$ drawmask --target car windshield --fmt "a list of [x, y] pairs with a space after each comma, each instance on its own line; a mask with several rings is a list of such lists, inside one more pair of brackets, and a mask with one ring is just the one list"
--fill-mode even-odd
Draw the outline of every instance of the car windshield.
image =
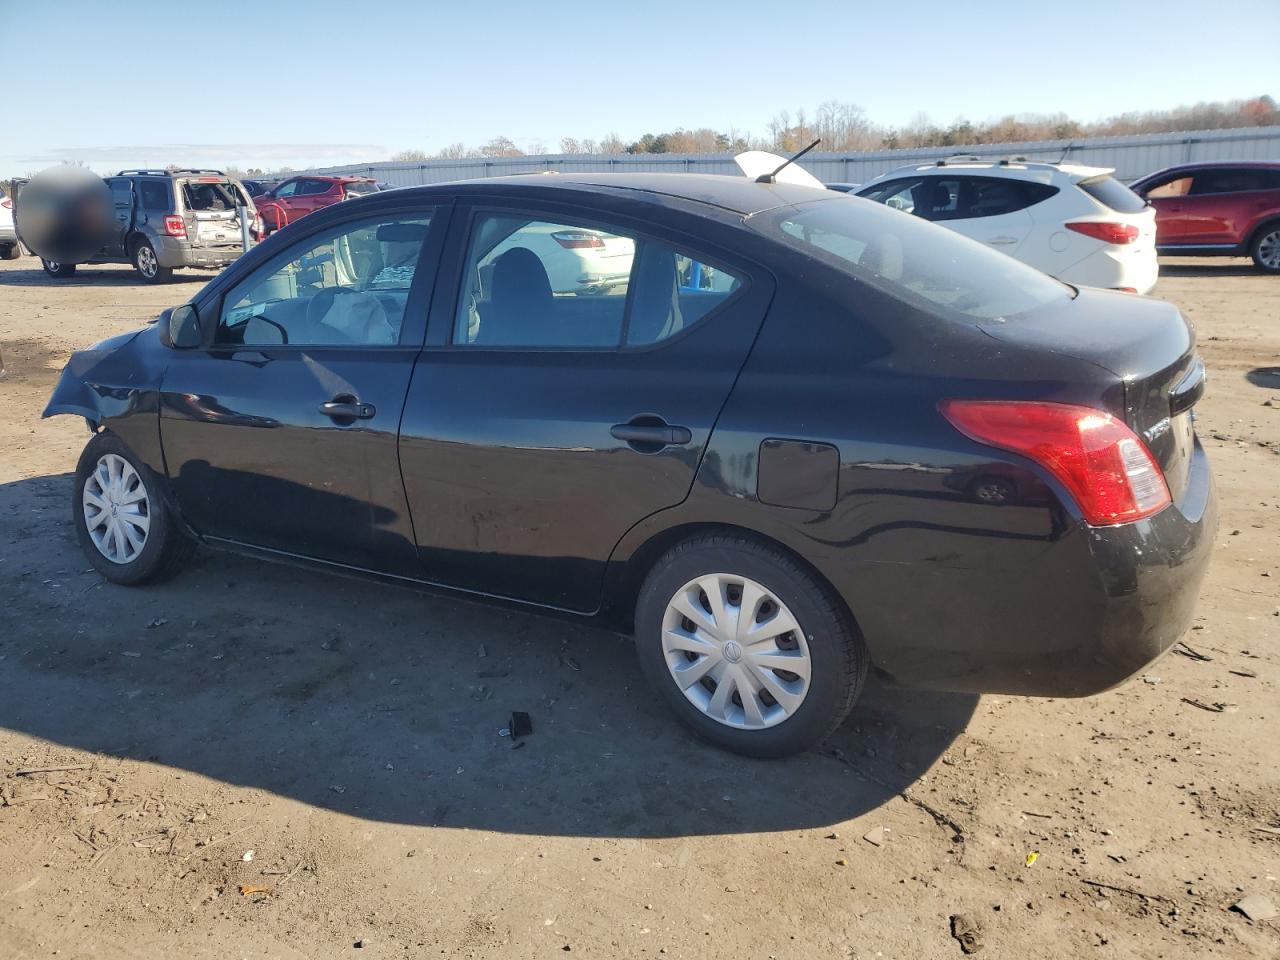
[[1072, 296], [1071, 288], [1010, 257], [942, 227], [870, 201], [835, 197], [772, 210], [748, 219], [748, 223], [761, 232], [827, 262], [860, 279], [875, 283], [909, 299], [939, 306], [973, 320], [1005, 319]]

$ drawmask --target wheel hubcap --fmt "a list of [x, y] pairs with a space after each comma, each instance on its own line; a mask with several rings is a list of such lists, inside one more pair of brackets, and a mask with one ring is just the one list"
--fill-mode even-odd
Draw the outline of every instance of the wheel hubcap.
[[149, 247], [144, 246], [139, 248], [137, 256], [137, 261], [140, 271], [147, 277], [154, 276], [157, 266], [157, 261], [153, 250]]
[[1259, 244], [1259, 258], [1267, 269], [1280, 270], [1280, 230], [1276, 230], [1264, 237]]
[[93, 472], [86, 480], [83, 491], [82, 504], [86, 528], [94, 545], [104, 557], [114, 563], [123, 564], [133, 561], [144, 548], [149, 531], [150, 514], [149, 498], [141, 477], [129, 462], [116, 454], [106, 454], [100, 458]]
[[668, 603], [663, 620], [662, 651], [670, 675], [686, 698], [705, 715], [727, 726], [742, 729], [763, 729], [785, 721], [802, 705], [810, 686], [812, 663], [804, 632], [785, 604], [763, 585], [742, 576], [719, 573], [700, 576], [681, 587]]

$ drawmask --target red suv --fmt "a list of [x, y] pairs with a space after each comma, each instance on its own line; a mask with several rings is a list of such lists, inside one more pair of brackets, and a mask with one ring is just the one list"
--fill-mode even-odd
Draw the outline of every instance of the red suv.
[[266, 233], [271, 233], [314, 211], [352, 197], [378, 192], [377, 182], [370, 178], [350, 176], [307, 176], [294, 177], [283, 181], [255, 199], [255, 205], [262, 219]]
[[1130, 184], [1132, 190], [1150, 202], [1156, 209], [1157, 247], [1158, 253], [1200, 256], [1251, 256], [1260, 270], [1280, 274], [1280, 162], [1244, 161], [1186, 164], [1161, 170]]

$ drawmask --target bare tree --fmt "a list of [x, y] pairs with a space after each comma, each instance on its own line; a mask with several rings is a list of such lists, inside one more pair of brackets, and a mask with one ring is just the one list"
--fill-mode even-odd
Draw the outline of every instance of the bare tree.
[[429, 160], [429, 155], [424, 151], [415, 149], [408, 149], [397, 152], [391, 156], [391, 160], [397, 162], [414, 162]]

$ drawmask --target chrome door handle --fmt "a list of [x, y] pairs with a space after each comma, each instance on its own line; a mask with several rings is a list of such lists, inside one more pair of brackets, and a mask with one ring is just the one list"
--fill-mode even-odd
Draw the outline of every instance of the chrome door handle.
[[[611, 436], [627, 443], [638, 449], [644, 447], [658, 447], [689, 444], [692, 439], [692, 432], [686, 427], [669, 425], [658, 418], [633, 418], [632, 422], [617, 424], [610, 428]], [[660, 422], [634, 422], [641, 419], [645, 420], [658, 419]]]
[[345, 401], [336, 400], [322, 403], [319, 408], [319, 412], [334, 419], [369, 419], [375, 416], [376, 408], [371, 404], [354, 401]]

